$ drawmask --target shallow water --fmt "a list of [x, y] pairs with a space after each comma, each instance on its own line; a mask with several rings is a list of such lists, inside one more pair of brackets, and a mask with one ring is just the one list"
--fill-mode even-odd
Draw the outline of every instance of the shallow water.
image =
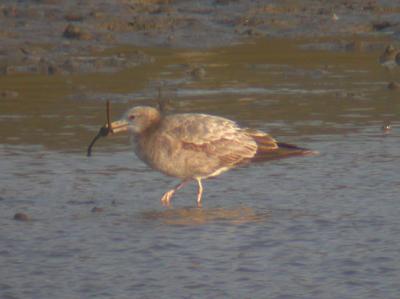
[[[350, 298], [400, 298], [400, 236], [399, 111], [398, 92], [387, 90], [386, 85], [397, 72], [384, 70], [377, 63], [378, 53], [304, 51], [299, 48], [300, 43], [275, 40], [200, 52], [147, 49], [158, 59], [152, 66], [111, 75], [63, 76], [46, 77], [26, 75], [10, 76], [1, 79], [0, 87], [19, 91], [18, 98], [0, 100], [0, 183], [0, 298]], [[177, 181], [150, 170], [133, 155], [126, 137], [111, 137], [98, 142], [91, 158], [85, 156], [86, 147], [104, 120], [104, 100], [111, 97], [114, 118], [131, 105], [148, 102], [157, 95], [157, 84], [164, 85], [163, 96], [172, 99], [173, 110], [212, 113], [238, 120], [242, 124], [266, 130], [280, 140], [291, 142], [322, 152], [318, 157], [296, 158], [242, 168], [205, 182], [204, 208], [195, 208], [195, 184], [189, 185], [177, 193], [172, 208], [162, 208], [158, 198]], [[198, 79], [187, 76], [187, 62], [203, 65], [206, 71], [205, 78]], [[11, 219], [16, 212], [25, 212], [32, 218], [27, 223]], [[380, 129], [389, 120], [393, 129], [387, 134]], [[103, 212], [92, 212], [93, 207], [103, 208]]]

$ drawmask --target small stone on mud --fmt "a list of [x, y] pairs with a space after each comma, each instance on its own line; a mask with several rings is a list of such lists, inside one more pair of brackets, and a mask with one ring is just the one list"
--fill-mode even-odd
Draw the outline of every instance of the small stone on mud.
[[202, 68], [201, 66], [199, 67], [195, 67], [195, 68], [191, 70], [190, 75], [195, 79], [200, 80], [204, 78], [206, 74], [206, 71], [203, 66]]
[[105, 16], [105, 14], [103, 12], [99, 11], [94, 11], [90, 12], [89, 16], [96, 18], [94, 19], [104, 18]]
[[387, 86], [388, 89], [391, 90], [400, 90], [400, 83], [392, 81], [393, 82], [390, 82]]
[[376, 21], [378, 22], [373, 22], [372, 25], [374, 30], [377, 31], [381, 31], [389, 27], [391, 27], [394, 25], [391, 22], [387, 21]]
[[19, 96], [18, 92], [9, 90], [2, 90], [4, 91], [0, 91], [0, 98], [15, 98]]
[[65, 29], [63, 33], [63, 36], [66, 38], [82, 40], [89, 40], [93, 39], [93, 36], [89, 33], [85, 31], [84, 31], [79, 27], [75, 25], [69, 24]]
[[71, 13], [64, 16], [65, 20], [72, 22], [79, 22], [84, 20], [83, 16]]
[[30, 219], [30, 218], [27, 214], [20, 212], [19, 212], [15, 214], [13, 218], [14, 220], [23, 221], [29, 221]]
[[104, 209], [99, 207], [93, 207], [91, 211], [93, 213], [99, 213], [104, 212]]

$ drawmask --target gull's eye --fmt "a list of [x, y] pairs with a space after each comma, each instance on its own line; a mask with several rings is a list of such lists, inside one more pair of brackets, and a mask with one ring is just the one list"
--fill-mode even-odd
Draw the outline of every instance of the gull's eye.
[[129, 115], [128, 118], [130, 120], [134, 120], [135, 119], [135, 115]]

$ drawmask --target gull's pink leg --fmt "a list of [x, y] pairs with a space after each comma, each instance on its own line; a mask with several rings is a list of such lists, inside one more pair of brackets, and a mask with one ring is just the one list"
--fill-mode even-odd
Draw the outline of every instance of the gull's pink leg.
[[182, 181], [181, 183], [176, 186], [172, 189], [168, 191], [162, 196], [161, 201], [163, 206], [170, 206], [170, 203], [171, 199], [175, 192], [182, 188], [188, 181]]
[[203, 191], [202, 183], [201, 182], [201, 178], [196, 178], [197, 182], [198, 182], [198, 186], [197, 201], [197, 207], [200, 208], [202, 207], [202, 203], [201, 203]]

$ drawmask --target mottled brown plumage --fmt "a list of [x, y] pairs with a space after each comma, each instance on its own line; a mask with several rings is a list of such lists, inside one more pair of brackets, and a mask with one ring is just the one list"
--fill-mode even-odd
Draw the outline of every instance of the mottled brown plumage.
[[183, 181], [173, 189], [164, 194], [161, 200], [163, 204], [169, 205], [172, 195], [190, 180], [197, 180], [199, 187], [197, 202], [201, 206], [202, 188], [201, 180], [218, 175], [237, 166], [252, 162], [276, 159], [299, 155], [309, 155], [315, 152], [292, 145], [278, 142], [268, 134], [261, 131], [240, 127], [234, 122], [225, 118], [211, 115], [191, 113], [175, 114], [162, 116], [156, 108], [140, 106], [131, 109], [127, 112], [122, 120], [111, 123], [113, 133], [129, 130], [132, 134], [134, 146], [137, 156], [151, 167], [165, 174], [179, 178]]

